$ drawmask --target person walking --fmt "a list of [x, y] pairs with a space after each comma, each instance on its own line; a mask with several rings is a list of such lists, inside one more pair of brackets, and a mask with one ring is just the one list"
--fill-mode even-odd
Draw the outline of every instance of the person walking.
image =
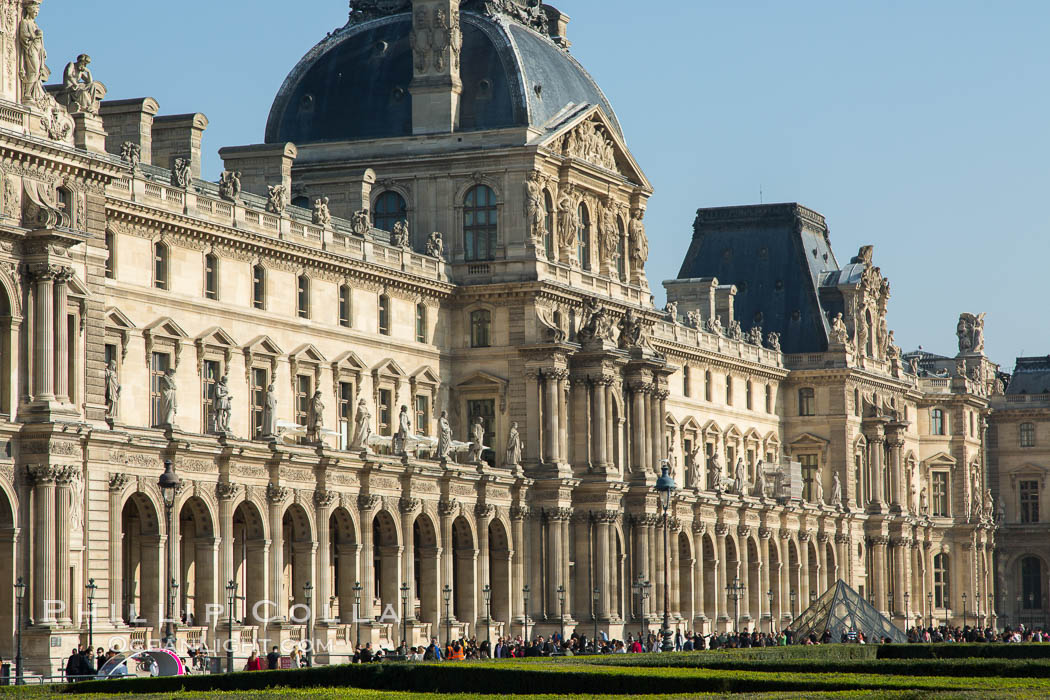
[[263, 670], [262, 660], [258, 655], [257, 651], [253, 649], [245, 665], [244, 670], [248, 671]]
[[266, 657], [266, 667], [271, 670], [276, 670], [279, 666], [280, 655], [278, 646], [272, 646], [272, 650]]

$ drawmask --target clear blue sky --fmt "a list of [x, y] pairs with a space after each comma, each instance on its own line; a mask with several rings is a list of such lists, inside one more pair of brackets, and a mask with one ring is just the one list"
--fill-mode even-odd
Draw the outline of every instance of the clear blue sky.
[[[955, 320], [959, 311], [987, 312], [987, 349], [992, 358], [1011, 369], [1014, 355], [1050, 354], [1050, 323], [1043, 319], [1050, 241], [1050, 167], [1050, 40], [1050, 3], [1045, 0], [810, 1], [692, 0], [552, 0], [573, 18], [569, 30], [574, 55], [591, 71], [617, 110], [631, 149], [656, 189], [647, 217], [652, 252], [647, 273], [662, 304], [661, 280], [674, 277], [687, 247], [695, 208], [758, 202], [799, 201], [825, 214], [840, 263], [847, 262], [861, 244], [875, 244], [875, 261], [892, 282], [889, 322], [902, 346], [955, 354]], [[177, 0], [173, 2], [44, 0], [40, 19], [54, 74], [79, 52], [91, 53], [96, 77], [108, 84], [112, 98], [154, 96], [165, 113], [203, 111], [212, 122], [205, 136], [205, 177], [218, 177], [218, 147], [260, 142], [270, 103], [288, 71], [312, 45], [347, 19], [347, 0]]]

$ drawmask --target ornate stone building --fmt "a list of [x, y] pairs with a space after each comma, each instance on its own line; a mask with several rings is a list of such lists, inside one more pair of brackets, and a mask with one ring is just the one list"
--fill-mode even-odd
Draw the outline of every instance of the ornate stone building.
[[[983, 323], [965, 314], [959, 329], [969, 344], [944, 373], [904, 361], [885, 323], [889, 286], [867, 248], [840, 267], [822, 216], [796, 204], [700, 210], [679, 279], [667, 282], [668, 309], [653, 308], [643, 213], [651, 190], [605, 96], [568, 51], [567, 16], [548, 6], [509, 0], [358, 0], [345, 27], [324, 38], [293, 70], [273, 103], [264, 144], [221, 149], [226, 169], [217, 183], [199, 179], [204, 114], [164, 115], [151, 97], [114, 101], [72, 53], [61, 84], [49, 85], [36, 1], [0, 0], [0, 324], [0, 548], [9, 563], [0, 574], [0, 654], [12, 656], [16, 578], [27, 583], [25, 640], [32, 669], [47, 671], [87, 632], [87, 583], [94, 580], [95, 644], [156, 640], [169, 595], [185, 617], [179, 639], [222, 642], [231, 612], [239, 641], [301, 640], [311, 635], [300, 613], [310, 601], [314, 638], [345, 654], [357, 638], [396, 644], [402, 632], [388, 612], [405, 615], [412, 640], [447, 634], [491, 635], [597, 626], [615, 638], [660, 618], [668, 569], [671, 618], [679, 628], [785, 625], [831, 582], [841, 577], [896, 619], [962, 619], [967, 606], [987, 620], [993, 528], [984, 498], [983, 422], [996, 369], [983, 355]], [[665, 459], [680, 486], [669, 513], [670, 547], [664, 556], [661, 513], [653, 485]], [[167, 459], [180, 476], [170, 528], [157, 480]], [[226, 606], [228, 580], [242, 597]]]

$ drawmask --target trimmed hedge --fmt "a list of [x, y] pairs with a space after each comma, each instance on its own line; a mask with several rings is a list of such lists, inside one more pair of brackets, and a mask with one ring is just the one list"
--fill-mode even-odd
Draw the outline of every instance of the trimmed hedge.
[[1034, 643], [1011, 644], [1005, 643], [981, 644], [973, 643], [943, 643], [939, 644], [896, 644], [877, 646], [878, 651], [877, 658], [884, 659], [948, 659], [971, 658], [1025, 659], [1050, 659], [1050, 644]]

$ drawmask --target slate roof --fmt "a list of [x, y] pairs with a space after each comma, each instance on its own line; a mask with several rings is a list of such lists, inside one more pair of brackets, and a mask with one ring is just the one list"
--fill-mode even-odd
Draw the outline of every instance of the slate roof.
[[[346, 25], [317, 44], [288, 75], [272, 105], [265, 132], [266, 143], [291, 141], [300, 144], [319, 142], [411, 136], [411, 96], [408, 91], [413, 75], [412, 52], [409, 39], [412, 23], [408, 12]], [[610, 103], [585, 69], [549, 37], [499, 14], [492, 16], [465, 11], [461, 15], [462, 30], [460, 131], [529, 126], [551, 133], [558, 124], [547, 124], [571, 105], [599, 105], [622, 140], [623, 135]]]
[[1006, 390], [1007, 395], [1016, 394], [1050, 394], [1050, 356], [1041, 356], [1037, 357], [1017, 357], [1014, 370]]
[[698, 209], [692, 241], [677, 279], [716, 277], [721, 285], [736, 285], [735, 314], [745, 332], [754, 325], [760, 325], [765, 333], [774, 331], [780, 334], [781, 347], [785, 353], [822, 352], [827, 349], [829, 325], [827, 314], [843, 311], [842, 297], [836, 287], [841, 284], [857, 284], [865, 266], [854, 262], [840, 269], [830, 245], [827, 225], [821, 214], [795, 203]]

